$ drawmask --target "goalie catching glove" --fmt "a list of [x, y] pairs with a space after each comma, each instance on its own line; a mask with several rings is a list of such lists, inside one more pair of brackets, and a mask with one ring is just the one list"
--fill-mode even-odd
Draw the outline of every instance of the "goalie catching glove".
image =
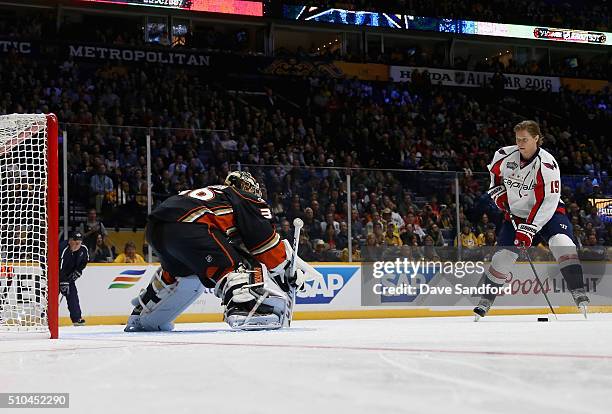
[[296, 255], [295, 273], [291, 276], [291, 259], [293, 256], [293, 249], [288, 241], [286, 239], [282, 240], [285, 247], [286, 256], [286, 260], [281, 263], [274, 268], [269, 270], [270, 276], [285, 292], [288, 292], [290, 287], [295, 287], [298, 291], [304, 289], [304, 283], [317, 277], [322, 277], [322, 275], [312, 266]]

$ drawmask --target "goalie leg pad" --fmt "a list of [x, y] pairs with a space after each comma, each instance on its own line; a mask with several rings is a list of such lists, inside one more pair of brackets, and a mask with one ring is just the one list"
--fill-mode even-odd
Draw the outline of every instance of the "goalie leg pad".
[[204, 289], [198, 277], [194, 275], [177, 279], [174, 283], [168, 284], [162, 279], [161, 267], [153, 277], [150, 283], [132, 303], [136, 302], [135, 308], [129, 318], [125, 330], [126, 332], [143, 331], [171, 331], [174, 327], [173, 321], [179, 315], [201, 295]]

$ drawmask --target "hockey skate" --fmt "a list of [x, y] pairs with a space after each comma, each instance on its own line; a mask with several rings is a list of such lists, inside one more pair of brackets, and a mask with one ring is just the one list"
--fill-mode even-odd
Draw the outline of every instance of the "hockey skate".
[[243, 330], [273, 330], [283, 328], [287, 304], [287, 299], [285, 293], [266, 285], [262, 267], [251, 270], [247, 270], [242, 264], [236, 271], [230, 273], [218, 283], [215, 289], [215, 294], [222, 299], [222, 303], [225, 307], [224, 312], [224, 320], [232, 329]]
[[587, 317], [587, 307], [590, 301], [586, 293], [584, 288], [577, 288], [570, 291], [571, 294], [578, 308], [586, 319]]
[[224, 320], [232, 329], [245, 330], [274, 330], [282, 327], [279, 316], [273, 312], [273, 307], [261, 303], [257, 306], [257, 302], [253, 301], [242, 304], [231, 304], [226, 307], [224, 314]]
[[474, 314], [475, 312], [475, 317], [474, 321], [477, 322], [488, 313], [494, 301], [495, 297], [492, 298], [483, 296], [480, 300], [476, 307], [473, 310]]
[[[475, 314], [475, 322], [478, 322], [482, 317], [486, 316], [493, 304], [497, 296], [495, 293], [488, 293], [483, 294], [478, 304], [473, 310]], [[504, 285], [492, 283], [485, 280], [483, 283], [484, 286], [493, 287], [500, 287]]]

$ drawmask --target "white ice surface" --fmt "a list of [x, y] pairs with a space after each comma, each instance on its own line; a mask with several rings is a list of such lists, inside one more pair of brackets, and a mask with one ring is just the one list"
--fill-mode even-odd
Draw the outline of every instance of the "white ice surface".
[[216, 414], [269, 413], [349, 414], [362, 413], [612, 413], [612, 315], [593, 314], [587, 322], [578, 315], [561, 315], [558, 322], [537, 322], [537, 316], [489, 317], [476, 324], [469, 318], [388, 319], [382, 320], [295, 321], [292, 329], [269, 332], [232, 332], [223, 324], [183, 324], [173, 333], [122, 333], [122, 326], [94, 326], [61, 328], [58, 341], [36, 339], [0, 340], [0, 392], [70, 392], [70, 411], [87, 414], [154, 413], [212, 413]]

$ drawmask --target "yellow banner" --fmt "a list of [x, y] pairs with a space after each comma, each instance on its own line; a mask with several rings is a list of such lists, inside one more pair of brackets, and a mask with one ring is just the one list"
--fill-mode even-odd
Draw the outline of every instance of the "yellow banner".
[[353, 63], [338, 61], [334, 61], [334, 65], [340, 69], [349, 78], [356, 77], [361, 80], [382, 81], [389, 81], [389, 66], [382, 64], [369, 64]]
[[566, 78], [561, 78], [561, 83], [563, 87], [573, 91], [585, 91], [589, 90], [592, 92], [599, 92], [611, 85], [610, 82], [603, 80], [583, 79]]

